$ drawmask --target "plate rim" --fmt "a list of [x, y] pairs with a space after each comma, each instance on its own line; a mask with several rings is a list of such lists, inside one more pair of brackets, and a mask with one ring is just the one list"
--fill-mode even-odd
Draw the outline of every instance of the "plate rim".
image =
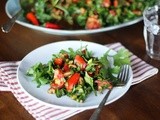
[[[21, 89], [29, 96], [33, 99], [48, 106], [62, 109], [66, 109], [77, 110], [83, 110], [92, 109], [98, 107], [98, 105], [88, 106], [84, 107], [84, 106], [77, 107], [76, 105], [75, 107], [69, 106], [71, 107], [67, 106], [63, 106], [57, 105], [50, 103], [44, 101], [37, 98], [32, 95], [25, 89], [21, 83], [19, 78], [19, 74], [20, 68], [22, 63], [29, 54], [30, 56], [30, 54], [38, 49], [41, 49], [43, 47], [57, 43], [68, 42], [80, 42], [80, 41], [75, 40], [72, 40], [68, 41], [62, 41], [50, 43], [43, 45], [35, 49], [30, 52], [23, 58], [18, 66], [16, 73], [17, 73], [16, 76], [17, 74], [16, 78], [17, 76], [18, 83]], [[116, 101], [120, 98], [125, 94], [126, 94], [130, 87], [131, 87], [131, 83], [133, 78], [133, 72], [131, 72], [131, 76], [128, 85], [127, 83], [128, 87], [127, 88], [122, 94], [115, 98], [111, 100], [106, 102], [105, 105], [111, 104], [112, 103]], [[82, 42], [89, 43], [97, 44], [103, 46], [103, 45], [97, 43], [85, 41], [82, 41]]]

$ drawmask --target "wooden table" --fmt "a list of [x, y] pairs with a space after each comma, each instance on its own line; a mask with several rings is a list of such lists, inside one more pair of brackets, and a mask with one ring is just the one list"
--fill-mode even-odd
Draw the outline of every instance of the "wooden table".
[[[146, 55], [145, 46], [143, 35], [143, 21], [134, 25], [120, 29], [101, 33], [88, 35], [70, 36], [59, 36], [51, 35], [44, 33], [32, 30], [16, 24], [15, 25], [10, 33], [6, 34], [0, 31], [0, 61], [15, 61], [20, 60], [28, 53], [34, 49], [42, 45], [58, 41], [75, 39], [96, 42], [96, 43], [105, 44], [117, 42], [120, 42], [127, 48], [139, 57], [150, 64], [160, 69], [160, 61], [152, 60]], [[121, 120], [119, 119], [126, 120], [159, 120], [160, 118], [160, 72], [158, 74], [139, 84], [132, 86], [128, 92], [122, 98], [115, 102], [111, 104], [104, 107], [100, 116], [100, 120]], [[0, 120], [32, 120], [34, 119], [18, 102], [11, 92], [4, 92], [0, 91]], [[68, 119], [70, 120], [88, 120], [94, 110], [87, 110]], [[4, 23], [8, 18], [5, 12], [5, 6], [6, 0], [0, 0], [0, 24]]]

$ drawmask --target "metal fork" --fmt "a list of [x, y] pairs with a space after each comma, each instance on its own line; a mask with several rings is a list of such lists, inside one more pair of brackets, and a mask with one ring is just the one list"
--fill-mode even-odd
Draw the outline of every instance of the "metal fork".
[[10, 31], [18, 18], [22, 13], [24, 11], [22, 9], [29, 11], [32, 9], [36, 1], [34, 0], [30, 1], [26, 0], [19, 0], [19, 1], [21, 8], [15, 15], [12, 15], [14, 16], [1, 26], [2, 31], [6, 33], [10, 32]]
[[[123, 65], [121, 68], [121, 69], [117, 77], [118, 80], [120, 81], [115, 87], [121, 87], [125, 86], [128, 82], [130, 78], [131, 74], [130, 76], [131, 69], [130, 65]], [[99, 105], [97, 109], [96, 109], [92, 115], [89, 120], [97, 120], [102, 109], [106, 102], [106, 101], [108, 98], [110, 94], [114, 87], [110, 88], [112, 89], [109, 89], [109, 90]]]

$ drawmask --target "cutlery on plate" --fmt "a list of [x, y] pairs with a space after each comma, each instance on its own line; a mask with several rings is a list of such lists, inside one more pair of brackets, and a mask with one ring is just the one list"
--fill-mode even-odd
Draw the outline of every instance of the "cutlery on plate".
[[114, 87], [121, 87], [125, 86], [128, 82], [130, 78], [131, 73], [130, 75], [131, 69], [130, 65], [123, 65], [121, 68], [121, 69], [117, 77], [117, 78], [119, 81], [119, 83], [115, 86], [110, 89], [109, 90], [105, 96], [102, 100], [98, 107], [97, 109], [96, 107], [96, 109], [92, 115], [89, 120], [98, 120], [99, 115], [108, 98], [110, 94]]
[[10, 31], [15, 23], [15, 22], [22, 13], [23, 9], [30, 11], [33, 6], [34, 6], [35, 2], [35, 0], [29, 0], [31, 1], [25, 0], [20, 0], [19, 2], [21, 6], [21, 8], [14, 16], [1, 26], [2, 31], [6, 33], [10, 32]]

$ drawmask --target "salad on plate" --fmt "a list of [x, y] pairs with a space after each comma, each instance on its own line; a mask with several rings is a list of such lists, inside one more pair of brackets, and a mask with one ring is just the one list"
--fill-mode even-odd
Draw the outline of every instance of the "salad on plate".
[[[112, 56], [108, 55], [109, 51], [107, 51], [104, 55], [99, 58], [98, 57], [94, 57], [94, 53], [93, 52], [88, 50], [86, 45], [76, 50], [71, 49], [73, 48], [68, 48], [68, 50], [60, 50], [58, 54], [53, 54], [52, 58], [48, 63], [44, 64], [40, 62], [35, 64], [27, 70], [27, 75], [33, 77], [33, 81], [37, 83], [37, 87], [41, 87], [41, 85], [49, 84], [48, 93], [50, 94], [54, 94], [58, 97], [61, 97], [66, 95], [72, 99], [76, 101], [81, 103], [85, 102], [85, 100], [92, 91], [97, 96], [97, 92], [102, 93], [104, 89], [109, 89], [116, 85], [119, 81], [116, 77], [120, 69], [121, 65], [126, 64], [130, 64], [130, 57], [129, 59], [130, 53], [125, 49], [121, 49], [114, 55]], [[111, 59], [106, 59], [109, 58]]]

